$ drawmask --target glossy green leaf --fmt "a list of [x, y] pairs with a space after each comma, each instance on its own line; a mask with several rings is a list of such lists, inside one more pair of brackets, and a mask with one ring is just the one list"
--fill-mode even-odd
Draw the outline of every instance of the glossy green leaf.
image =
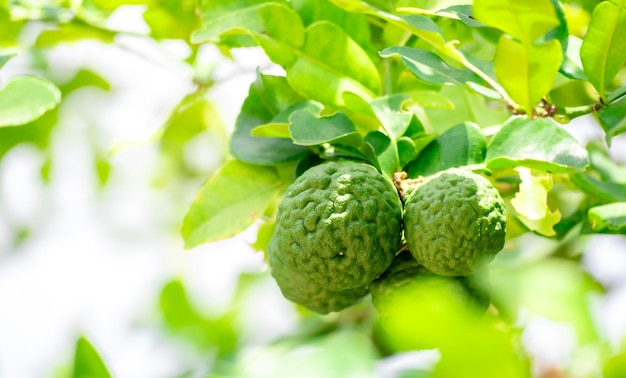
[[485, 161], [489, 169], [497, 169], [521, 166], [551, 173], [570, 173], [583, 171], [590, 163], [587, 152], [576, 140], [573, 136], [549, 119], [542, 118], [534, 120], [526, 118], [513, 118], [503, 126], [494, 136], [488, 146]]
[[617, 74], [626, 61], [626, 40], [624, 36], [626, 32], [626, 13], [623, 0], [614, 0], [610, 1], [604, 1], [597, 5], [594, 10], [580, 50], [580, 56], [585, 74], [588, 79], [604, 99], [606, 88]]
[[494, 61], [495, 74], [501, 84], [514, 101], [521, 105], [529, 113], [549, 91], [552, 87], [561, 64], [562, 53], [560, 43], [556, 40], [552, 40], [543, 44], [536, 44], [524, 45], [504, 35], [499, 40]]
[[275, 170], [271, 168], [251, 165], [232, 159], [202, 185], [183, 220], [182, 235], [187, 249], [209, 242], [229, 238], [243, 231], [259, 218], [281, 189], [283, 184], [279, 179]]
[[445, 132], [434, 140], [423, 149], [415, 160], [405, 168], [409, 177], [427, 176], [449, 168], [482, 163], [485, 157], [486, 141], [484, 136], [481, 131], [475, 124], [469, 123], [465, 123], [456, 126]]
[[451, 84], [464, 86], [469, 82], [480, 84], [484, 84], [483, 80], [473, 72], [467, 69], [456, 68], [449, 65], [438, 56], [430, 51], [402, 46], [394, 46], [385, 49], [379, 53], [382, 57], [399, 56], [402, 61], [409, 70], [412, 73], [418, 78], [426, 82], [434, 84]]
[[619, 202], [595, 207], [589, 209], [588, 214], [589, 222], [591, 227], [594, 232], [626, 235], [626, 202]]
[[[251, 135], [252, 130], [259, 126], [274, 122], [286, 122], [292, 109], [297, 109], [305, 104], [304, 99], [291, 88], [284, 77], [259, 74], [257, 80], [251, 85], [249, 93], [242, 106], [241, 111], [237, 118], [234, 131], [232, 135], [230, 147], [232, 155], [241, 161], [257, 164], [273, 164], [297, 161], [309, 153], [307, 148], [295, 145], [289, 140], [282, 138], [265, 138], [255, 137]], [[283, 120], [274, 119], [281, 114], [285, 115]]]
[[409, 102], [411, 102], [411, 97], [405, 94], [396, 94], [388, 96], [381, 97], [374, 100], [370, 103], [371, 107], [384, 128], [388, 133], [390, 138], [396, 140], [402, 136], [408, 128], [411, 121], [414, 116], [414, 113], [404, 110], [404, 106]]
[[109, 378], [112, 376], [97, 351], [90, 342], [86, 338], [81, 336], [77, 341], [76, 345], [75, 354], [74, 365], [72, 374], [72, 378]]
[[587, 193], [608, 202], [619, 201], [626, 201], [626, 192], [624, 189], [624, 184], [608, 181], [601, 180], [593, 175], [588, 173], [573, 174], [570, 177], [572, 181], [578, 188]]
[[615, 136], [626, 132], [626, 97], [622, 97], [622, 98], [599, 111], [598, 116], [600, 123], [605, 132], [605, 136], [608, 143]]
[[539, 38], [560, 24], [553, 6], [550, 0], [530, 0], [526, 1], [506, 0], [475, 0], [472, 7], [474, 16], [478, 21], [492, 27], [502, 30], [511, 36], [527, 44], [531, 44]]
[[61, 99], [61, 93], [57, 87], [49, 81], [33, 76], [24, 75], [11, 77], [0, 90], [0, 127], [7, 126], [12, 126], [25, 124], [38, 118], [49, 110], [57, 106]]
[[529, 229], [545, 236], [555, 236], [556, 234], [553, 228], [561, 219], [561, 215], [558, 209], [553, 211], [547, 206], [548, 194], [553, 185], [551, 175], [543, 173], [532, 172], [529, 168], [519, 167], [515, 169], [519, 172], [521, 182], [519, 186], [519, 190], [511, 201], [511, 203], [515, 210], [518, 219]]
[[351, 120], [343, 113], [336, 113], [330, 116], [323, 117], [319, 116], [322, 109], [320, 106], [315, 113], [307, 109], [302, 109], [293, 113], [289, 119], [289, 131], [294, 143], [298, 145], [309, 146], [320, 145], [324, 143], [336, 143], [348, 145], [359, 148], [362, 143], [362, 137], [357, 131]]

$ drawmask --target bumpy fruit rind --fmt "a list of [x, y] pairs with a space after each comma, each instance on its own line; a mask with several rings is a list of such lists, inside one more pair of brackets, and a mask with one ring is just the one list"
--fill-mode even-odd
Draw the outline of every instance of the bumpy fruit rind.
[[499, 193], [488, 180], [479, 175], [463, 169], [449, 169], [425, 181], [407, 198], [404, 213], [405, 236], [409, 249], [420, 264], [436, 274], [451, 276], [468, 276], [493, 259], [496, 254], [503, 248], [505, 240], [506, 219], [505, 206]]
[[358, 288], [336, 291], [327, 290], [314, 283], [304, 279], [302, 275], [295, 271], [286, 267], [280, 258], [274, 242], [268, 246], [268, 258], [271, 269], [271, 273], [278, 285], [284, 297], [292, 302], [297, 303], [307, 308], [312, 311], [323, 314], [340, 311], [357, 303], [369, 292], [366, 288]]
[[306, 170], [288, 189], [286, 195], [279, 205], [276, 228], [274, 235], [278, 256], [286, 268], [298, 273], [304, 280], [314, 283], [325, 290], [338, 291], [365, 287], [390, 265], [401, 241], [402, 207], [397, 191], [391, 182], [370, 165], [352, 162], [327, 162]]

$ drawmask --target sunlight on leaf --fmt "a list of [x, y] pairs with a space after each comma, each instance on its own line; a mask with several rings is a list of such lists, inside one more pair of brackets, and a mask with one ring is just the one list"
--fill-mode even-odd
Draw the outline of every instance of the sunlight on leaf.
[[531, 230], [546, 236], [555, 236], [556, 234], [553, 228], [561, 219], [561, 215], [558, 209], [551, 211], [547, 204], [548, 194], [552, 187], [552, 176], [548, 174], [543, 174], [524, 167], [516, 168], [520, 176], [521, 182], [519, 186], [519, 190], [511, 201], [519, 219], [523, 224]]
[[33, 76], [24, 75], [11, 77], [0, 90], [0, 127], [21, 125], [32, 121], [38, 118], [49, 110], [57, 106], [61, 99], [61, 91], [53, 84], [50, 81]]

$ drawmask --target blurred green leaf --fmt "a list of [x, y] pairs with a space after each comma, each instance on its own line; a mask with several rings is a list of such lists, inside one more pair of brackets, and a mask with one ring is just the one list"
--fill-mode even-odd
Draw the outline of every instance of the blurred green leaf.
[[203, 349], [217, 349], [217, 356], [223, 358], [229, 356], [236, 350], [238, 338], [231, 314], [226, 314], [220, 317], [210, 318], [201, 314], [192, 306], [184, 286], [180, 280], [174, 280], [169, 282], [162, 288], [159, 300], [159, 307], [168, 329], [178, 335], [191, 341]]
[[339, 112], [330, 116], [322, 117], [319, 115], [323, 108], [320, 106], [315, 113], [307, 109], [296, 110], [290, 117], [289, 130], [294, 143], [298, 145], [309, 146], [320, 145], [324, 143], [334, 143], [343, 144], [359, 148], [363, 141], [361, 135], [357, 132], [355, 127], [351, 120], [344, 114]]
[[504, 0], [474, 0], [472, 9], [474, 16], [478, 21], [486, 25], [500, 29], [525, 44], [532, 44], [540, 37], [560, 25], [553, 5], [550, 0], [532, 0], [526, 1]]
[[148, 7], [142, 16], [150, 28], [152, 36], [157, 39], [178, 39], [189, 40], [192, 32], [200, 27], [200, 18], [196, 11], [196, 1], [192, 0], [158, 0], [155, 4]]
[[0, 55], [0, 68], [2, 68], [8, 61], [9, 60], [15, 55], [12, 54], [10, 55]]
[[626, 234], [626, 202], [620, 202], [599, 206], [589, 209], [588, 214], [589, 222], [593, 231], [598, 233], [621, 234]]
[[592, 14], [591, 19], [580, 50], [580, 55], [585, 75], [597, 90], [601, 97], [605, 99], [605, 91], [626, 60], [626, 41], [623, 37], [626, 33], [626, 14], [623, 0], [614, 0], [610, 1], [603, 1], [596, 6]]
[[182, 233], [186, 248], [192, 248], [201, 244], [231, 237], [243, 231], [259, 218], [281, 189], [283, 184], [278, 178], [276, 171], [271, 168], [251, 165], [232, 159], [202, 185], [183, 220]]
[[503, 34], [498, 44], [494, 61], [494, 69], [499, 82], [515, 102], [519, 104], [529, 113], [551, 89], [561, 65], [562, 55], [561, 47], [558, 41], [554, 40], [541, 44], [523, 44]]
[[407, 68], [418, 78], [426, 82], [436, 84], [452, 84], [461, 86], [465, 86], [469, 81], [480, 85], [484, 85], [484, 80], [470, 70], [453, 67], [448, 64], [437, 55], [430, 51], [402, 46], [394, 46], [385, 49], [379, 53], [382, 57], [399, 56]]
[[235, 376], [243, 378], [281, 378], [296, 377], [303, 378], [326, 377], [359, 378], [375, 377], [374, 363], [376, 354], [371, 342], [363, 333], [346, 329], [297, 343], [289, 340], [255, 348], [248, 353], [242, 354], [237, 364], [237, 370]]
[[73, 43], [88, 40], [93, 40], [106, 43], [112, 43], [117, 33], [113, 31], [107, 30], [93, 26], [83, 22], [75, 21], [71, 23], [56, 24], [56, 28], [42, 31], [37, 37], [35, 45], [40, 48], [47, 48], [55, 46], [62, 43]]
[[[308, 147], [294, 145], [291, 140], [280, 138], [267, 138], [255, 137], [251, 135], [253, 128], [270, 123], [284, 123], [288, 121], [288, 117], [292, 112], [303, 106], [308, 106], [304, 99], [291, 88], [284, 77], [259, 74], [256, 81], [251, 85], [248, 95], [243, 104], [235, 125], [235, 130], [232, 136], [230, 148], [233, 156], [242, 161], [257, 164], [273, 164], [297, 161], [309, 153]], [[284, 119], [274, 119], [282, 114]]]
[[279, 138], [292, 139], [289, 130], [289, 123], [281, 122], [273, 122], [275, 123], [270, 123], [256, 127], [251, 131], [251, 135], [257, 137], [268, 137]]
[[97, 351], [93, 346], [85, 337], [81, 336], [77, 341], [76, 345], [73, 371], [72, 378], [109, 378], [112, 377]]
[[22, 125], [32, 121], [38, 118], [46, 112], [57, 106], [61, 99], [61, 93], [57, 87], [49, 81], [35, 76], [24, 75], [11, 77], [0, 90], [0, 127]]
[[612, 357], [607, 360], [604, 365], [603, 370], [603, 378], [622, 378], [626, 376], [626, 352]]
[[431, 142], [423, 149], [415, 160], [407, 166], [406, 170], [409, 177], [428, 176], [438, 172], [450, 168], [483, 163], [486, 149], [486, 140], [480, 129], [475, 124], [469, 123], [462, 123], [448, 130]]
[[587, 152], [583, 147], [579, 145], [575, 138], [549, 119], [541, 118], [535, 120], [526, 118], [513, 118], [502, 127], [493, 137], [488, 146], [485, 161], [489, 169], [497, 169], [522, 166], [550, 173], [571, 173], [583, 171], [590, 164]]
[[517, 217], [523, 224], [531, 230], [545, 236], [555, 236], [557, 232], [552, 228], [561, 220], [561, 215], [558, 209], [551, 211], [548, 205], [548, 194], [553, 185], [551, 175], [534, 172], [527, 168], [519, 167], [515, 169], [519, 172], [521, 182], [519, 186], [519, 190], [511, 201], [511, 203], [515, 209]]
[[605, 137], [608, 143], [614, 137], [625, 132], [626, 132], [626, 96], [621, 98], [617, 101], [610, 104], [598, 112], [598, 116], [600, 123], [606, 134]]

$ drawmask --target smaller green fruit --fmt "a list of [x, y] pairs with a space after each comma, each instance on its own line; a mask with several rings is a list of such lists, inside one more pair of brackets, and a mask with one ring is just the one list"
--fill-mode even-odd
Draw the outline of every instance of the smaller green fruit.
[[470, 275], [492, 260], [504, 246], [506, 231], [506, 216], [504, 202], [499, 193], [486, 178], [467, 170], [452, 168], [428, 178], [415, 189], [411, 191], [405, 205], [404, 216], [405, 237], [410, 251], [419, 263], [436, 274], [450, 276], [466, 276]]

